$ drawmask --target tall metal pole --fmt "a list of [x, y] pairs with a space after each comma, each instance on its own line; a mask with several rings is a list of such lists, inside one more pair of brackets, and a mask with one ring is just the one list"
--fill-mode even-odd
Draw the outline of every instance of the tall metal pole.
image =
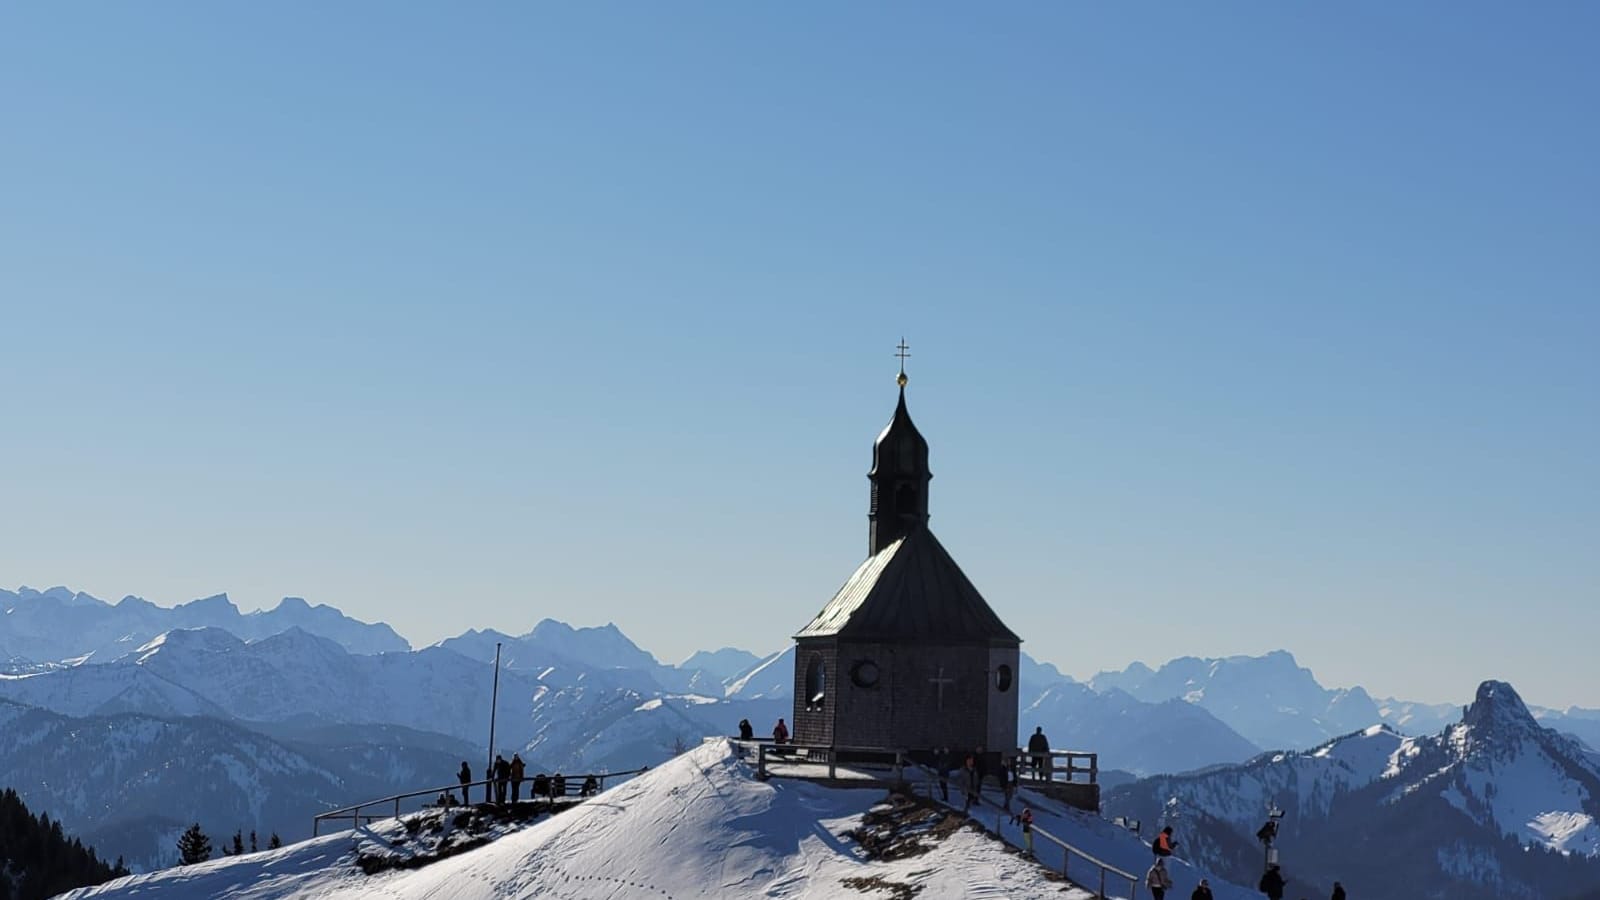
[[498, 689], [498, 676], [500, 667], [501, 643], [497, 641], [491, 708], [491, 717], [487, 767], [492, 778], [494, 758], [495, 735]]

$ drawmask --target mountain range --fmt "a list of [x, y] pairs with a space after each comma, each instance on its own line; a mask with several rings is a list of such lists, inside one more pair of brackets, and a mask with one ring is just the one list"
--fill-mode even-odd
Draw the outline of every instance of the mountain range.
[[[790, 709], [795, 674], [792, 646], [764, 657], [734, 647], [697, 653], [675, 666], [662, 663], [613, 625], [577, 628], [546, 618], [521, 635], [476, 629], [416, 650], [385, 625], [359, 622], [331, 607], [286, 600], [271, 612], [242, 614], [222, 595], [168, 609], [129, 599], [113, 605], [65, 588], [39, 590], [0, 591], [0, 647], [10, 661], [0, 672], [0, 695], [13, 717], [60, 735], [83, 735], [77, 752], [121, 760], [112, 768], [62, 762], [79, 775], [75, 795], [50, 767], [30, 760], [35, 746], [9, 732], [0, 741], [0, 784], [14, 785], [26, 800], [94, 840], [109, 841], [137, 869], [165, 863], [177, 824], [198, 820], [215, 829], [251, 828], [292, 838], [306, 832], [311, 812], [434, 782], [450, 782], [462, 758], [479, 770], [489, 729], [497, 644], [500, 662], [495, 749], [523, 754], [531, 772], [621, 770], [656, 764], [747, 717], [761, 734]], [[1282, 651], [1260, 657], [1182, 658], [1153, 669], [1140, 663], [1079, 682], [1024, 654], [1019, 674], [1021, 741], [1039, 726], [1057, 747], [1098, 752], [1106, 790], [1146, 776], [1202, 770], [1260, 759], [1262, 750], [1303, 751], [1381, 723], [1398, 739], [1440, 732], [1461, 707], [1370, 698], [1361, 688], [1327, 689]], [[189, 747], [203, 748], [203, 760], [226, 760], [230, 741], [250, 749], [248, 760], [270, 760], [273, 775], [248, 789], [279, 800], [240, 803], [242, 762], [204, 762], [193, 769], [196, 789], [161, 804], [123, 784], [126, 772], [171, 770]], [[1600, 712], [1532, 708], [1529, 716], [1591, 743], [1600, 743]], [[119, 808], [160, 811], [128, 822], [80, 795], [115, 797]], [[134, 736], [111, 745], [109, 735], [122, 730]], [[177, 743], [160, 737], [172, 729], [187, 736]]]
[[1276, 849], [1294, 895], [1342, 881], [1351, 895], [1385, 900], [1412, 897], [1566, 899], [1600, 883], [1600, 757], [1577, 740], [1541, 726], [1509, 684], [1486, 680], [1459, 720], [1434, 735], [1407, 737], [1382, 724], [1344, 735], [1307, 751], [1266, 753], [1249, 761], [1185, 775], [1159, 776], [1112, 789], [1104, 799], [1104, 814], [1137, 819], [1150, 830], [1174, 825], [1183, 855], [1245, 884], [1262, 871], [1264, 850], [1254, 837], [1273, 807], [1282, 812]]

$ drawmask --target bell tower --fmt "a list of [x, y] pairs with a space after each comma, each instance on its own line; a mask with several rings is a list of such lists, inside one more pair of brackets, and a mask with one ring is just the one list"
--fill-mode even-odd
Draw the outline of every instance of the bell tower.
[[874, 555], [897, 540], [928, 523], [928, 487], [932, 476], [928, 466], [928, 444], [911, 420], [906, 406], [905, 391], [908, 380], [904, 367], [909, 349], [903, 338], [896, 351], [901, 363], [898, 376], [899, 400], [891, 420], [878, 437], [873, 447], [873, 464], [868, 476], [871, 485], [869, 511], [869, 556]]

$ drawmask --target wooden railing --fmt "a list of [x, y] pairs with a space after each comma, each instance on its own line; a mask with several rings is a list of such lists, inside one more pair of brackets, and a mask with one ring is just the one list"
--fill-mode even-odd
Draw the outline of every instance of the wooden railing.
[[[1036, 755], [1021, 749], [1001, 753], [1004, 760], [1016, 760], [1020, 780], [1025, 783], [1032, 781], [1048, 781], [1072, 783], [1098, 783], [1098, 754], [1093, 752], [1069, 750], [1051, 750], [1048, 754], [1048, 765], [1044, 767], [1045, 777], [1040, 779], [1033, 774], [1033, 762]], [[1087, 782], [1078, 782], [1075, 776], [1082, 774], [1087, 776]]]
[[[446, 786], [393, 795], [318, 814], [313, 819], [313, 836], [318, 836], [323, 822], [350, 820], [352, 828], [358, 827], [363, 819], [368, 822], [389, 818], [400, 818], [402, 801], [422, 797], [453, 796], [458, 789], [465, 795], [475, 788], [491, 788], [496, 782], [492, 778], [463, 784], [459, 782]], [[648, 766], [639, 769], [621, 772], [563, 776], [562, 798], [574, 795], [587, 799], [583, 792], [583, 785], [591, 776], [597, 783], [596, 793], [604, 790], [606, 780], [629, 777], [648, 771]], [[557, 799], [552, 792], [533, 796], [531, 789], [534, 778], [523, 778], [522, 785], [530, 788], [529, 801], [544, 799], [552, 803]], [[362, 813], [363, 809], [382, 809], [382, 814]], [[392, 816], [386, 812], [392, 802], [393, 808]], [[553, 790], [554, 778], [548, 778]], [[465, 801], [462, 806], [475, 805]]]
[[903, 770], [908, 763], [905, 751], [865, 747], [811, 745], [787, 743], [780, 744], [764, 741], [734, 741], [740, 746], [741, 754], [747, 754], [753, 748], [756, 755], [757, 777], [764, 779], [774, 776], [769, 766], [775, 763], [791, 766], [814, 767], [820, 770], [825, 769], [830, 780], [837, 780], [840, 754], [856, 757], [847, 764], [851, 769], [859, 771], [862, 767], [885, 766], [891, 771], [887, 779], [859, 778], [868, 784], [883, 781], [897, 783], [903, 780]]

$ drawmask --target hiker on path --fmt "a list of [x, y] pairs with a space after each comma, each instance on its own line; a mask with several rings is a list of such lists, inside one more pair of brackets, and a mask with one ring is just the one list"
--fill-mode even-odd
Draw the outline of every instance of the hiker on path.
[[1271, 864], [1262, 877], [1258, 885], [1259, 890], [1271, 900], [1282, 900], [1286, 885], [1286, 881], [1277, 864]]
[[1052, 773], [1046, 765], [1050, 749], [1048, 739], [1042, 732], [1042, 726], [1037, 726], [1035, 732], [1029, 739], [1027, 748], [1031, 758], [1033, 778], [1037, 779], [1042, 777], [1048, 781]]
[[753, 727], [747, 718], [742, 718], [738, 724], [739, 738], [744, 741], [749, 741], [753, 739]]
[[1201, 878], [1200, 882], [1191, 895], [1190, 900], [1214, 900], [1214, 896], [1212, 892], [1207, 879]]
[[948, 784], [950, 771], [953, 767], [953, 760], [948, 747], [939, 747], [935, 752], [934, 765], [938, 778], [942, 801], [949, 802]]
[[507, 790], [511, 774], [511, 767], [501, 754], [497, 754], [493, 768], [495, 787], [496, 802], [503, 805], [507, 798]]
[[1030, 808], [1024, 807], [1020, 814], [1012, 816], [1012, 823], [1020, 825], [1025, 845], [1025, 855], [1031, 858], [1034, 854], [1033, 827], [1033, 815]]
[[1152, 842], [1152, 852], [1159, 858], [1164, 858], [1172, 855], [1177, 842], [1172, 839], [1173, 830], [1172, 826], [1165, 826]]
[[468, 796], [469, 786], [472, 780], [472, 773], [468, 762], [463, 761], [457, 775], [461, 788], [462, 804], [471, 805], [470, 797]]
[[1174, 885], [1170, 874], [1166, 868], [1164, 857], [1157, 857], [1155, 862], [1147, 873], [1145, 880], [1154, 900], [1163, 900], [1166, 891]]
[[789, 730], [783, 718], [780, 717], [775, 725], [772, 733], [774, 743], [780, 745], [788, 743], [789, 737]]
[[1019, 759], [1014, 757], [1011, 759], [1003, 762], [1000, 775], [1004, 800], [1005, 811], [1010, 812], [1012, 798], [1017, 788], [1020, 776], [1019, 765]]
[[519, 754], [515, 753], [510, 763], [511, 791], [511, 799], [513, 803], [519, 802], [521, 785], [525, 778], [525, 764]]
[[1346, 893], [1340, 882], [1336, 881], [1333, 887], [1333, 891], [1330, 900], [1346, 900]]
[[977, 778], [978, 789], [981, 795], [982, 786], [985, 780], [990, 774], [987, 756], [984, 745], [978, 745], [973, 754]]
[[964, 813], [970, 810], [973, 805], [981, 803], [981, 780], [977, 770], [974, 756], [968, 755], [965, 760], [964, 765], [959, 777], [959, 783], [965, 793]]

